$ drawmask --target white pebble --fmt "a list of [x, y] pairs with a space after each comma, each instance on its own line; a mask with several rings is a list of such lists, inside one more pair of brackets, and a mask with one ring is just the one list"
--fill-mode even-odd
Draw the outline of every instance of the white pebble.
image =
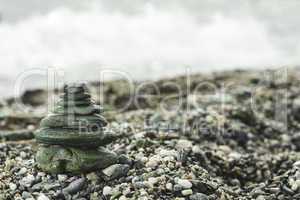
[[122, 195], [123, 196], [119, 197], [119, 200], [127, 200], [126, 196]]
[[166, 189], [170, 191], [174, 190], [173, 189], [173, 187], [172, 183], [167, 183], [166, 185]]
[[161, 159], [160, 156], [156, 155], [151, 157], [150, 157], [147, 163], [146, 162], [146, 167], [154, 168], [157, 167], [160, 162]]
[[27, 173], [27, 169], [24, 167], [22, 167], [17, 174], [19, 175], [23, 175]]
[[93, 182], [94, 183], [99, 179], [98, 175], [94, 172], [92, 172], [86, 175], [87, 179]]
[[150, 177], [149, 179], [148, 177], [148, 183], [153, 186], [154, 185], [158, 182], [158, 179], [154, 177]]
[[256, 199], [257, 200], [265, 200], [266, 199], [263, 195], [259, 195]]
[[294, 181], [294, 182], [291, 189], [294, 191], [297, 191], [300, 187], [300, 180], [298, 180]]
[[42, 177], [46, 176], [47, 175], [43, 172], [39, 172], [38, 171], [37, 176]]
[[176, 147], [176, 148], [180, 150], [185, 150], [193, 148], [191, 147], [193, 146], [191, 141], [183, 139], [179, 140], [178, 141]]
[[57, 177], [60, 182], [65, 182], [63, 181], [67, 180], [68, 176], [67, 175], [59, 174], [58, 173]]
[[50, 200], [45, 194], [41, 193], [38, 197], [37, 200]]
[[160, 149], [159, 155], [164, 158], [165, 157], [175, 157], [175, 158], [178, 156], [178, 152], [174, 150], [170, 150], [162, 149], [161, 151]]
[[143, 197], [139, 197], [138, 200], [148, 200], [148, 197], [146, 196], [141, 196]]
[[175, 158], [172, 156], [167, 156], [163, 158], [164, 163], [165, 162], [168, 162], [175, 161]]
[[240, 160], [242, 156], [240, 153], [236, 152], [233, 152], [228, 155], [230, 159], [236, 160]]
[[183, 179], [179, 179], [178, 182], [179, 185], [181, 186], [185, 189], [187, 189], [192, 188], [192, 184], [189, 180]]
[[128, 196], [126, 195], [130, 194], [131, 190], [130, 191], [130, 187], [126, 187], [122, 192], [123, 195]]
[[20, 153], [21, 158], [23, 158], [23, 159], [27, 157], [27, 156], [26, 152], [22, 151]]
[[10, 182], [9, 187], [11, 191], [15, 191], [17, 189], [17, 185], [13, 183], [11, 183]]
[[299, 168], [300, 166], [300, 161], [296, 161], [293, 165], [295, 167]]
[[36, 178], [32, 175], [30, 174], [28, 175], [22, 179], [20, 181], [20, 185], [27, 187], [30, 187], [33, 183], [35, 179]]
[[202, 152], [200, 147], [198, 145], [194, 145], [192, 148], [192, 152], [195, 153], [201, 153]]
[[113, 194], [112, 193], [112, 188], [109, 186], [105, 186], [103, 189], [103, 195], [106, 196]]
[[142, 163], [146, 163], [148, 160], [148, 158], [147, 157], [143, 157], [140, 159]]
[[181, 192], [183, 196], [188, 196], [193, 194], [193, 191], [190, 189], [185, 189], [187, 190], [182, 190]]

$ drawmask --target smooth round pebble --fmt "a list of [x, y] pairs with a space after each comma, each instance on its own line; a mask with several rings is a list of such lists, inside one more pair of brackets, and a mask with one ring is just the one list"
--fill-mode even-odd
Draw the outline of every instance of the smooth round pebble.
[[112, 188], [110, 186], [106, 186], [103, 188], [103, 192], [102, 192], [104, 196], [107, 196], [112, 194]]

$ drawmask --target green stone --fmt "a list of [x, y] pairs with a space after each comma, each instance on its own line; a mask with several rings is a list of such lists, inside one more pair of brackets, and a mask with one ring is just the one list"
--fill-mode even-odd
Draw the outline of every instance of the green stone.
[[99, 148], [92, 150], [90, 150], [59, 146], [58, 145], [44, 146], [41, 145], [38, 150], [36, 157], [36, 159], [40, 168], [47, 172], [54, 173], [73, 173], [78, 174], [84, 172], [88, 172], [90, 171], [103, 169], [109, 166], [118, 162], [118, 157], [115, 153], [108, 151], [104, 148]]
[[102, 116], [98, 114], [94, 114], [89, 116], [75, 115], [69, 115], [71, 116], [65, 115], [53, 114], [49, 115], [42, 120], [39, 127], [46, 128], [64, 128], [81, 129], [79, 128], [91, 129], [99, 127], [104, 127], [108, 124], [107, 123], [103, 116]]
[[74, 84], [64, 87], [64, 94], [60, 96], [60, 100], [55, 106], [53, 111], [41, 121], [39, 129], [34, 134], [37, 142], [40, 143], [36, 158], [39, 166], [42, 170], [53, 173], [63, 173], [65, 172], [78, 173], [101, 169], [102, 169], [118, 162], [118, 156], [102, 147], [115, 139], [115, 135], [110, 133], [109, 134], [105, 133], [104, 128], [107, 124], [107, 122], [104, 117], [99, 114], [104, 110], [93, 102], [87, 88], [84, 84]]
[[101, 113], [101, 107], [94, 105], [91, 105], [87, 106], [68, 106], [70, 107], [56, 106], [58, 107], [54, 108], [53, 113], [60, 114], [69, 114], [82, 115], [87, 115], [96, 113], [99, 114]]
[[62, 145], [76, 147], [83, 147], [92, 148], [97, 147], [104, 144], [103, 143], [104, 135], [102, 130], [95, 132], [83, 130], [76, 130], [64, 128], [64, 129], [47, 128], [43, 128], [36, 131], [35, 134], [36, 141], [40, 143], [58, 145]]

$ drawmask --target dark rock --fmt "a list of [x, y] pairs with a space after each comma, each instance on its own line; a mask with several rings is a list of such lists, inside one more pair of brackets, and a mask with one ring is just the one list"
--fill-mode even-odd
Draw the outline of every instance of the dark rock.
[[6, 141], [11, 141], [28, 140], [33, 139], [34, 137], [33, 131], [27, 130], [17, 130], [15, 131], [0, 131], [0, 139], [2, 139]]
[[35, 90], [29, 90], [25, 91], [21, 98], [21, 101], [25, 104], [27, 104], [33, 106], [37, 106], [45, 104], [47, 99], [47, 92], [45, 90], [37, 89]]

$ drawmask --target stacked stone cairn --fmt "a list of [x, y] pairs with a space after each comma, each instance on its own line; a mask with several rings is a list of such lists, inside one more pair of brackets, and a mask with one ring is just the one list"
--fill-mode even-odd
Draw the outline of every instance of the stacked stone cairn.
[[72, 84], [64, 87], [64, 92], [61, 96], [57, 104], [55, 104], [53, 111], [40, 122], [40, 127], [35, 133], [35, 137], [38, 144], [38, 151], [36, 157], [37, 165], [44, 171], [52, 173], [79, 173], [102, 169], [114, 164], [118, 163], [118, 156], [114, 153], [102, 147], [108, 143], [107, 136], [103, 128], [108, 124], [101, 114], [103, 110], [100, 106], [98, 106], [91, 100], [91, 96], [85, 84]]

